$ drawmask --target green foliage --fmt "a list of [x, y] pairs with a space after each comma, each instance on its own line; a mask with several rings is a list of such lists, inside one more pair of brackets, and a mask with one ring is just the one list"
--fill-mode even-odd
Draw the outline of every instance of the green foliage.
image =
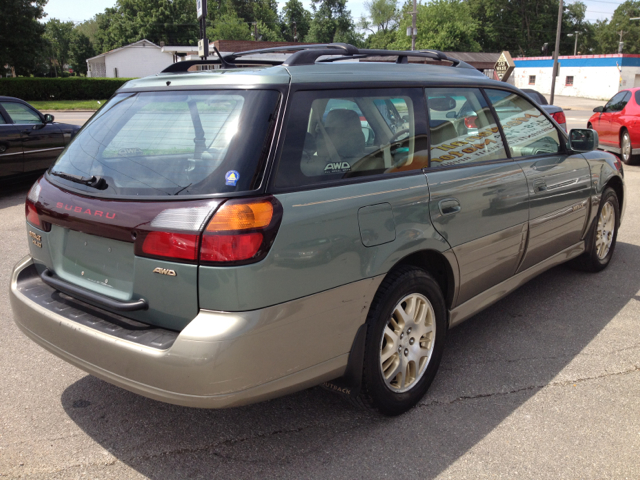
[[313, 17], [308, 35], [303, 41], [308, 42], [320, 43], [343, 42], [349, 43], [357, 45], [363, 42], [360, 37], [356, 32], [354, 23], [352, 19], [350, 11], [346, 8], [346, 0], [312, 0]]
[[620, 31], [623, 31], [624, 53], [636, 54], [640, 53], [640, 20], [631, 21], [630, 18], [640, 17], [640, 1], [635, 1], [629, 0], [617, 7], [610, 21], [599, 22], [596, 27], [594, 35], [595, 39], [595, 47], [593, 53], [600, 54], [609, 54], [618, 52], [618, 43], [620, 39]]
[[220, 39], [229, 40], [249, 40], [252, 38], [250, 29], [248, 24], [238, 17], [232, 9], [230, 13], [221, 15], [216, 21], [215, 26], [207, 28], [207, 35], [211, 41]]
[[48, 42], [48, 47], [51, 68], [54, 72], [55, 76], [61, 76], [65, 66], [69, 61], [71, 39], [74, 26], [73, 22], [61, 22], [60, 20], [53, 18], [46, 23], [45, 38]]
[[96, 16], [98, 27], [96, 38], [98, 46], [98, 51], [103, 52], [129, 44], [146, 38], [152, 42], [158, 44], [162, 41], [167, 45], [196, 45], [199, 34], [198, 25], [196, 19], [196, 3], [192, 0], [118, 0], [114, 8], [107, 8], [104, 13]]
[[48, 0], [1, 0], [0, 5], [0, 74], [4, 73], [4, 64], [14, 68], [17, 75], [25, 75], [43, 72], [42, 64], [44, 59], [39, 53], [44, 51], [46, 43], [43, 37], [45, 25], [37, 21], [45, 16], [43, 9]]
[[44, 101], [63, 100], [87, 100], [99, 98], [110, 98], [114, 92], [130, 79], [90, 78], [81, 77], [59, 78], [45, 78], [25, 77], [23, 78], [6, 78], [0, 79], [0, 96], [10, 96], [20, 98], [27, 101], [38, 100]]
[[96, 55], [95, 50], [89, 38], [80, 31], [74, 30], [71, 36], [71, 42], [69, 52], [70, 62], [75, 74], [87, 75], [87, 65], [86, 60]]
[[396, 37], [395, 32], [397, 30], [399, 18], [399, 12], [397, 4], [397, 0], [370, 0], [365, 2], [365, 6], [367, 10], [368, 16], [362, 16], [358, 23], [358, 27], [365, 32], [371, 32], [365, 41], [366, 48], [383, 49], [387, 49], [390, 44], [394, 42]]
[[311, 13], [305, 9], [300, 0], [289, 0], [282, 9], [282, 15], [280, 20], [282, 36], [287, 41], [295, 41], [293, 37], [293, 23], [296, 22], [296, 28], [298, 37], [297, 41], [302, 41], [308, 34], [312, 19]]
[[[481, 51], [481, 46], [476, 39], [480, 33], [479, 23], [472, 15], [468, 2], [459, 0], [433, 0], [428, 5], [418, 4], [417, 9], [417, 19], [418, 33], [416, 39], [416, 49], [434, 49], [446, 51], [453, 51], [470, 52]], [[411, 37], [406, 35], [406, 29], [411, 26], [411, 15], [407, 14], [412, 10], [412, 2], [407, 2], [403, 8], [404, 14], [397, 30], [394, 43], [389, 46], [393, 49], [402, 50], [411, 49]]]

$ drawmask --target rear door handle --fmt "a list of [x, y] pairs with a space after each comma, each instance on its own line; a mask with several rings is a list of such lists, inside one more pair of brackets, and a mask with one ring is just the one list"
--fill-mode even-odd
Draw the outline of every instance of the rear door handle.
[[546, 182], [542, 181], [543, 180], [539, 180], [535, 182], [534, 183], [534, 192], [537, 193], [543, 192], [547, 191], [547, 187]]
[[460, 202], [454, 198], [442, 199], [438, 204], [441, 215], [449, 215], [458, 213], [461, 209]]

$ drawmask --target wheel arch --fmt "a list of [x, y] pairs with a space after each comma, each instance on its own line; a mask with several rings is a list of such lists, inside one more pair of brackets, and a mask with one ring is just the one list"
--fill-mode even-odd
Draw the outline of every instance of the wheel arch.
[[389, 273], [402, 266], [412, 266], [420, 268], [432, 275], [440, 287], [448, 310], [452, 307], [456, 290], [457, 268], [457, 264], [453, 265], [450, 263], [455, 261], [455, 257], [450, 261], [444, 253], [434, 250], [422, 250], [413, 253], [405, 257], [396, 263]]
[[605, 188], [609, 187], [614, 189], [618, 198], [621, 213], [625, 201], [624, 196], [624, 190], [623, 186], [622, 181], [618, 176], [614, 176], [609, 179], [605, 185]]

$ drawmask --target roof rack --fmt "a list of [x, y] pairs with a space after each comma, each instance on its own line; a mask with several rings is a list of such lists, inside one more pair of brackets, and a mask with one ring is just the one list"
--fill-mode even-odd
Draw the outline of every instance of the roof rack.
[[[324, 44], [301, 45], [277, 47], [237, 52], [223, 56], [218, 53], [220, 59], [214, 60], [194, 60], [175, 63], [164, 69], [162, 73], [175, 72], [186, 72], [192, 65], [211, 64], [221, 64], [223, 68], [233, 67], [240, 64], [249, 65], [278, 65], [289, 66], [312, 65], [321, 57], [329, 56], [319, 62], [331, 62], [366, 58], [371, 57], [397, 57], [396, 64], [408, 64], [408, 57], [419, 57], [437, 61], [449, 61], [454, 67], [475, 69], [470, 64], [451, 57], [440, 51], [434, 50], [400, 51], [389, 50], [359, 49], [353, 45], [342, 43]], [[287, 52], [295, 52], [285, 60], [264, 60], [248, 59], [236, 62], [240, 57], [273, 53], [285, 53]]]

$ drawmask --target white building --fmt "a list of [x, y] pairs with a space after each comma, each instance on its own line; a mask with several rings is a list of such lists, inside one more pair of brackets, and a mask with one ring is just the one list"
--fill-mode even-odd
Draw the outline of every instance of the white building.
[[164, 52], [161, 47], [143, 38], [143, 40], [121, 47], [91, 58], [87, 59], [88, 70], [87, 77], [136, 78], [156, 74], [174, 62], [174, 55], [170, 52]]
[[[627, 88], [640, 87], [640, 55], [634, 54], [612, 54], [608, 55], [593, 55], [559, 56], [560, 67], [555, 86], [555, 95], [571, 96], [607, 100], [620, 90]], [[551, 90], [553, 59], [549, 57], [524, 57], [513, 59], [516, 66], [514, 73], [515, 86], [519, 88], [528, 88], [536, 90], [544, 94], [550, 94]]]

